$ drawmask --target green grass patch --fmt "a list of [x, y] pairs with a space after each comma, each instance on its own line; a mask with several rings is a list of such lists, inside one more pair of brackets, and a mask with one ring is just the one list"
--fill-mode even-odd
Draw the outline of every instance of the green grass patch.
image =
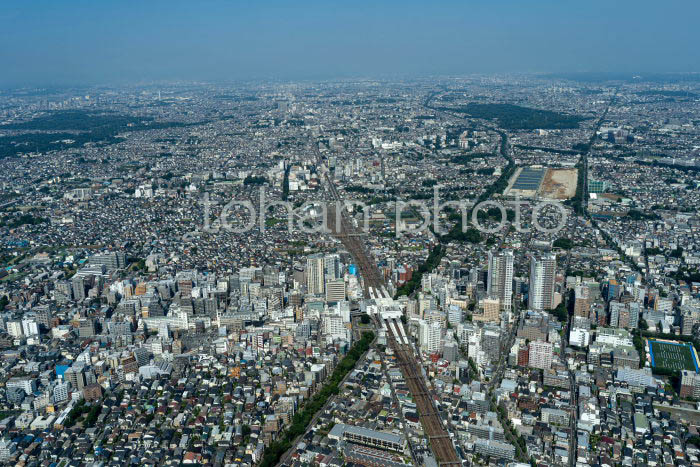
[[675, 371], [684, 370], [690, 370], [695, 371], [696, 367], [694, 361], [693, 351], [689, 345], [685, 344], [679, 344], [649, 340], [653, 357], [653, 369], [662, 369]]

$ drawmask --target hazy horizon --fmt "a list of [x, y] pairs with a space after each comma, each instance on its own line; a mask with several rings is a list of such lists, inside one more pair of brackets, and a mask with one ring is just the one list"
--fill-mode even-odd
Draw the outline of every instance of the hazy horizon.
[[0, 81], [2, 87], [110, 84], [157, 81], [313, 80], [370, 77], [393, 77], [506, 73], [510, 72], [541, 73], [575, 72], [670, 73], [700, 72], [700, 56], [695, 49], [700, 35], [693, 23], [700, 14], [699, 2], [679, 1], [666, 5], [655, 2], [586, 2], [585, 7], [552, 1], [529, 4], [513, 1], [468, 4], [448, 2], [437, 5], [406, 2], [376, 5], [363, 2], [339, 5], [310, 1], [301, 6], [274, 2], [263, 5], [216, 1], [203, 4], [184, 2], [116, 2], [112, 1], [63, 3], [47, 1], [26, 3], [10, 0], [0, 14], [1, 60], [5, 65]]

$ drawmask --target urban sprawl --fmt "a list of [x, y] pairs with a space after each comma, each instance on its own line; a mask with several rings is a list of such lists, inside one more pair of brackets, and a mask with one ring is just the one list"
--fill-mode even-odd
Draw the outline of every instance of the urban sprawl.
[[[688, 466], [700, 464], [700, 81], [688, 79], [577, 80], [569, 76], [500, 75], [406, 81], [352, 80], [321, 82], [245, 84], [167, 83], [127, 87], [20, 89], [0, 92], [0, 460], [3, 465], [57, 467], [141, 465], [288, 466]], [[437, 191], [441, 209], [432, 210]]]

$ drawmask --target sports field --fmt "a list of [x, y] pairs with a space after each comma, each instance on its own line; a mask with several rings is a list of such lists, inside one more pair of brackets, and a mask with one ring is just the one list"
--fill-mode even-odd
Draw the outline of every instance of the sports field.
[[671, 370], [689, 370], [698, 371], [698, 366], [692, 344], [688, 343], [665, 341], [658, 341], [649, 339], [649, 346], [652, 368], [663, 368]]

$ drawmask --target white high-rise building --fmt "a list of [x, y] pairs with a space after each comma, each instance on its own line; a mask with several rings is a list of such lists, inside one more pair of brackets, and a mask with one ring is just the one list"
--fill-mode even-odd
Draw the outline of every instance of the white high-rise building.
[[339, 314], [333, 314], [331, 315], [324, 315], [322, 319], [323, 325], [323, 329], [324, 335], [329, 336], [333, 339], [348, 339], [348, 329], [344, 321], [342, 316]]
[[528, 353], [529, 360], [528, 365], [533, 368], [537, 368], [545, 370], [551, 368], [553, 353], [553, 347], [552, 343], [536, 341], [529, 343], [529, 355]]
[[[460, 344], [467, 346], [470, 341], [470, 338], [475, 335], [479, 333], [479, 328], [473, 323], [465, 322], [467, 323], [462, 323], [457, 326], [457, 334]], [[476, 339], [477, 341], [480, 339]]]
[[9, 439], [0, 439], [0, 461], [4, 462], [9, 461], [17, 449], [17, 443]]
[[501, 309], [509, 312], [512, 308], [512, 290], [514, 259], [512, 250], [505, 250], [499, 253], [489, 252], [488, 258], [489, 262], [487, 281], [487, 295], [491, 298], [496, 298], [500, 300]]
[[25, 336], [28, 337], [32, 336], [39, 335], [39, 328], [37, 322], [33, 319], [22, 319], [22, 330]]
[[12, 377], [7, 381], [5, 386], [8, 390], [12, 388], [20, 388], [24, 391], [26, 395], [32, 395], [37, 388], [35, 379], [28, 377]]
[[59, 382], [54, 388], [53, 396], [54, 398], [54, 402], [57, 403], [64, 401], [68, 399], [68, 395], [69, 383], [67, 382]]
[[590, 331], [586, 329], [578, 328], [574, 328], [570, 330], [569, 340], [570, 344], [583, 348], [589, 347], [590, 339]]
[[463, 310], [459, 306], [455, 305], [450, 305], [448, 312], [448, 321], [451, 325], [455, 326], [459, 325], [462, 321], [463, 317]]
[[22, 323], [19, 321], [8, 321], [6, 325], [8, 334], [13, 337], [18, 338], [23, 336]]
[[540, 257], [533, 256], [531, 259], [530, 270], [530, 280], [528, 305], [530, 309], [537, 310], [550, 310], [553, 308], [554, 296], [554, 288], [556, 268], [556, 255], [552, 254], [548, 254]]
[[442, 325], [438, 322], [427, 323], [429, 322], [421, 320], [420, 327], [420, 346], [423, 351], [430, 354], [442, 352]]
[[325, 273], [324, 256], [321, 254], [317, 254], [307, 257], [306, 273], [307, 293], [315, 295], [322, 295], [325, 291]]

